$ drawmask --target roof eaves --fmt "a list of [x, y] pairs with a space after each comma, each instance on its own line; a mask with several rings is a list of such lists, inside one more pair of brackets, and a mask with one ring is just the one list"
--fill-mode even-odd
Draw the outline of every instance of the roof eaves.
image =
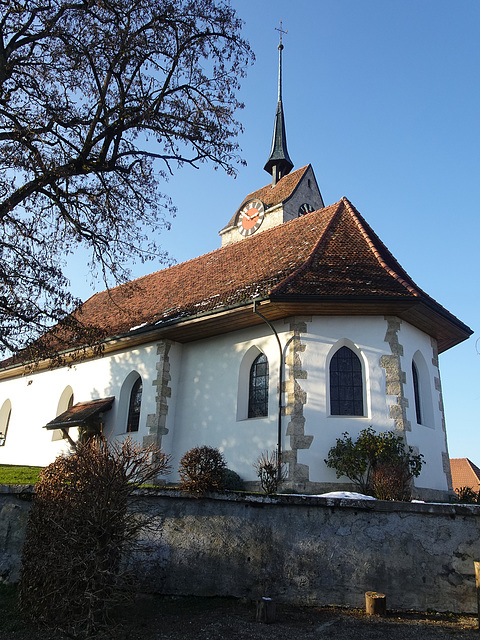
[[[253, 297], [243, 301], [229, 305], [220, 306], [210, 310], [193, 314], [178, 314], [174, 317], [165, 319], [160, 319], [152, 323], [148, 323], [129, 331], [112, 335], [105, 338], [102, 343], [106, 345], [120, 341], [124, 342], [128, 339], [150, 334], [159, 330], [170, 328], [182, 323], [195, 321], [228, 311], [232, 311], [253, 304], [253, 301], [260, 302], [268, 301], [271, 295], [266, 295]], [[21, 370], [30, 365], [34, 364], [32, 360], [14, 363], [0, 369], [0, 372], [5, 373], [10, 371]], [[76, 345], [78, 346], [63, 350], [57, 354], [63, 358], [78, 352], [85, 348], [86, 345]], [[87, 360], [92, 354], [84, 356]]]
[[467, 338], [473, 334], [473, 330], [431, 297], [426, 294], [422, 291], [421, 301], [428, 307], [443, 317], [450, 322], [454, 324], [461, 330], [467, 334]]

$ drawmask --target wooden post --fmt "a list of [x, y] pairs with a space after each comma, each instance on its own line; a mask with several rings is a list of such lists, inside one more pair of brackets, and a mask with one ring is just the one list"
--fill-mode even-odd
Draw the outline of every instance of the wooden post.
[[477, 604], [477, 608], [478, 626], [480, 630], [480, 562], [476, 561], [474, 561], [475, 573], [476, 584]]
[[386, 598], [385, 594], [383, 594], [371, 591], [365, 592], [366, 611], [367, 615], [373, 615], [386, 616]]
[[256, 616], [256, 622], [269, 623], [275, 622], [276, 613], [275, 606], [275, 602], [271, 598], [263, 597], [257, 601]]

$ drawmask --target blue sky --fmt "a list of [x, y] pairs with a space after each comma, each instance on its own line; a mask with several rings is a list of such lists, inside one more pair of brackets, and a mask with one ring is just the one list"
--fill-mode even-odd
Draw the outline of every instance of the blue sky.
[[[269, 154], [277, 96], [278, 28], [280, 19], [288, 33], [284, 38], [284, 80], [283, 95], [289, 154], [297, 169], [311, 162], [326, 205], [348, 197], [419, 286], [475, 331], [472, 338], [440, 356], [450, 457], [468, 457], [480, 467], [480, 357], [476, 351], [480, 305], [478, 293], [480, 146], [480, 1], [473, 0], [231, 0], [245, 24], [244, 32], [258, 59], [243, 82], [240, 96], [246, 107], [239, 115], [245, 130], [239, 141], [248, 167], [240, 167], [235, 180], [207, 166], [181, 169], [164, 187], [179, 209], [170, 232], [163, 231], [159, 241], [179, 263], [220, 247], [219, 230], [228, 222], [246, 194], [270, 182], [263, 168]], [[80, 265], [76, 265], [72, 285], [75, 294], [85, 299], [91, 295]], [[162, 267], [151, 263], [133, 267], [134, 277]]]

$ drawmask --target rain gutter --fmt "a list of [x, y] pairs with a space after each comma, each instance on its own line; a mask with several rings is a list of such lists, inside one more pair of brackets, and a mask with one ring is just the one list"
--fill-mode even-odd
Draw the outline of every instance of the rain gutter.
[[278, 343], [280, 359], [279, 362], [279, 380], [278, 403], [278, 413], [277, 436], [277, 460], [278, 464], [277, 473], [278, 482], [280, 482], [282, 478], [282, 469], [281, 465], [282, 459], [282, 402], [283, 380], [283, 352], [280, 340], [277, 331], [269, 320], [261, 313], [257, 309], [257, 300], [253, 300], [253, 312], [257, 315], [267, 324], [274, 334]]

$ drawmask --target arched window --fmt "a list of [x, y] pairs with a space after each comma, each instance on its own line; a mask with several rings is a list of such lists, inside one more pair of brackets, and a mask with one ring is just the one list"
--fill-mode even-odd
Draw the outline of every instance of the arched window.
[[128, 414], [127, 429], [128, 433], [139, 431], [139, 425], [142, 395], [143, 386], [141, 377], [138, 377], [134, 383], [131, 390], [130, 397]]
[[249, 389], [248, 418], [262, 417], [268, 415], [268, 399], [269, 371], [268, 360], [264, 354], [261, 354], [255, 358], [250, 370]]
[[[63, 391], [57, 406], [56, 416], [60, 415], [69, 409], [73, 406], [74, 398], [73, 390], [69, 385]], [[52, 433], [52, 441], [57, 441], [65, 439], [69, 429], [61, 430], [63, 429], [54, 429]]]
[[413, 379], [414, 395], [416, 415], [417, 424], [422, 424], [422, 417], [420, 389], [419, 375], [418, 370], [416, 365], [412, 360], [412, 375]]
[[359, 358], [352, 350], [345, 346], [343, 346], [334, 354], [330, 362], [330, 415], [364, 416], [363, 401], [363, 377], [362, 366]]
[[10, 400], [6, 400], [3, 404], [0, 410], [0, 446], [4, 446], [6, 441], [7, 433], [11, 416], [11, 404]]
[[417, 350], [412, 359], [412, 373], [413, 393], [409, 392], [412, 397], [410, 399], [411, 413], [415, 407], [415, 412], [411, 419], [416, 421], [416, 424], [431, 428], [435, 428], [435, 416], [432, 399], [432, 391], [434, 384], [433, 376], [429, 371], [425, 358], [421, 352]]

